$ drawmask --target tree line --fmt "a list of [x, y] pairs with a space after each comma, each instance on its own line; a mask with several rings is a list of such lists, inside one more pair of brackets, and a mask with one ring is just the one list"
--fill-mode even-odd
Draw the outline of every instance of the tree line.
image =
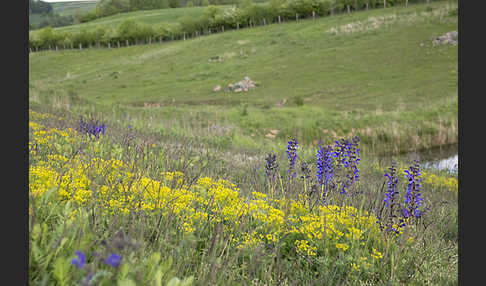
[[34, 14], [45, 14], [49, 13], [53, 10], [52, 5], [46, 2], [38, 0], [39, 1], [33, 0], [29, 0], [29, 13]]
[[[87, 22], [99, 18], [125, 12], [133, 11], [146, 10], [161, 9], [198, 6], [221, 5], [235, 4], [240, 0], [100, 0], [95, 9], [80, 15], [79, 20], [81, 22]], [[260, 3], [266, 0], [258, 0]]]
[[93, 30], [84, 30], [77, 32], [67, 32], [57, 31], [49, 27], [29, 32], [29, 48], [33, 51], [57, 47], [61, 49], [98, 46], [116, 46], [149, 43], [157, 41], [178, 40], [233, 29], [239, 29], [278, 22], [298, 20], [304, 18], [324, 16], [358, 10], [387, 7], [397, 5], [429, 1], [434, 0], [272, 0], [257, 5], [250, 0], [244, 0], [237, 5], [223, 8], [210, 5], [200, 17], [185, 16], [178, 23], [163, 23], [156, 25], [151, 25], [129, 20], [125, 21], [115, 28], [105, 28], [101, 26]]

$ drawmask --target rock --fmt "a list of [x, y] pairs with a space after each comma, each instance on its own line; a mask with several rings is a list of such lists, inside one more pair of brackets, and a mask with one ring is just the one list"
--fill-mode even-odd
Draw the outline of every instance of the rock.
[[219, 85], [218, 85], [212, 90], [215, 92], [217, 92], [221, 90], [221, 86]]
[[280, 131], [276, 129], [272, 129], [268, 131], [270, 132], [270, 133], [274, 135], [278, 135]]
[[458, 36], [458, 32], [456, 31], [450, 31], [452, 32], [447, 32], [447, 33], [438, 37], [433, 40], [433, 45], [457, 45]]
[[242, 91], [247, 92], [251, 89], [255, 88], [257, 85], [257, 83], [253, 81], [247, 76], [245, 76], [244, 79], [233, 84], [228, 84], [226, 91], [227, 89], [227, 91], [242, 92]]

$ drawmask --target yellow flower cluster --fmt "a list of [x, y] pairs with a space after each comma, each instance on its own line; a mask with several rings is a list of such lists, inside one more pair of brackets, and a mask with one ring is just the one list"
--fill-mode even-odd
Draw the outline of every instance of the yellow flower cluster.
[[379, 259], [383, 258], [383, 257], [382, 253], [378, 251], [374, 248], [373, 247], [371, 257], [375, 259]]
[[307, 240], [296, 240], [295, 243], [295, 245], [297, 253], [308, 256], [316, 256], [316, 252], [317, 248], [314, 246], [310, 246]]
[[29, 118], [36, 120], [40, 120], [50, 118], [58, 120], [62, 120], [63, 119], [62, 117], [58, 117], [49, 113], [40, 113], [35, 111], [31, 109], [29, 109]]
[[[182, 230], [188, 233], [194, 232], [202, 225], [209, 223], [223, 223], [238, 248], [250, 248], [263, 243], [274, 243], [291, 234], [296, 234], [300, 237], [294, 244], [297, 252], [309, 256], [315, 256], [323, 241], [331, 241], [328, 246], [344, 250], [359, 244], [360, 241], [372, 239], [380, 242], [380, 230], [375, 216], [350, 206], [321, 206], [312, 212], [300, 202], [287, 199], [270, 199], [264, 193], [254, 192], [247, 198], [242, 197], [236, 185], [228, 181], [202, 177], [189, 187], [185, 184], [183, 172], [162, 172], [157, 179], [136, 173], [131, 164], [115, 159], [104, 159], [96, 156], [88, 158], [79, 155], [69, 158], [61, 154], [51, 153], [31, 163], [29, 171], [29, 191], [35, 197], [43, 195], [50, 189], [54, 189], [60, 201], [70, 201], [77, 205], [95, 203], [105, 208], [108, 212], [120, 214], [138, 211], [159, 211], [165, 216], [176, 216]], [[75, 140], [82, 140], [71, 131], [63, 131], [44, 128], [35, 122], [31, 122], [31, 142], [45, 142], [67, 144], [71, 142], [63, 137], [71, 137]], [[46, 147], [40, 143], [39, 149]]]
[[447, 178], [447, 177], [438, 176], [434, 174], [425, 172], [422, 172], [422, 183], [431, 185], [438, 188], [444, 188], [452, 190], [458, 191], [458, 181], [456, 178], [452, 177]]
[[[431, 172], [421, 171], [421, 183], [428, 185], [434, 188], [445, 189], [458, 192], [458, 182], [457, 178], [453, 177], [440, 176], [435, 174]], [[377, 164], [375, 164], [374, 167], [377, 170], [381, 172], [386, 172], [389, 171], [384, 169], [386, 168], [381, 167]], [[402, 166], [399, 168], [397, 168], [397, 174], [404, 174], [404, 170], [407, 168]]]

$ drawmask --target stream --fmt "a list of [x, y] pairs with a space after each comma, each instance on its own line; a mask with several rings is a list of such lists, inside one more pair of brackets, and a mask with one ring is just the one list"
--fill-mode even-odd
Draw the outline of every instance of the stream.
[[412, 164], [414, 160], [418, 160], [422, 169], [431, 169], [444, 170], [454, 174], [458, 174], [458, 144], [454, 144], [430, 149], [417, 152], [412, 152], [396, 156], [388, 156], [379, 158], [380, 164], [390, 165], [392, 160]]

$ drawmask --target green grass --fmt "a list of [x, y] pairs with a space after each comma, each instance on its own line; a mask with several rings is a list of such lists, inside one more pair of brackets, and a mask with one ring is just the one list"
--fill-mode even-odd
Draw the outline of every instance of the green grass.
[[81, 13], [90, 11], [95, 9], [97, 4], [96, 2], [68, 2], [64, 3], [62, 2], [60, 3], [51, 3], [54, 12], [61, 15], [62, 16], [72, 15], [73, 17], [77, 12], [77, 11], [81, 12]]
[[[448, 11], [454, 7], [448, 2], [436, 2], [429, 5], [434, 9], [426, 9], [427, 5], [415, 5], [373, 10], [303, 21], [279, 24], [228, 32], [181, 41], [114, 49], [71, 50], [30, 54], [29, 59], [30, 104], [62, 106], [77, 114], [97, 113], [109, 120], [117, 120], [124, 111], [131, 115], [133, 125], [138, 128], [211, 142], [229, 148], [252, 150], [281, 150], [290, 136], [294, 136], [305, 145], [315, 145], [320, 137], [326, 144], [342, 136], [360, 135], [363, 149], [370, 153], [397, 153], [457, 143], [458, 46], [432, 46], [432, 38], [449, 31], [458, 29], [457, 16], [448, 16]], [[377, 29], [334, 35], [328, 31], [353, 23], [395, 14], [395, 20], [389, 19]], [[246, 75], [260, 84], [255, 90], [239, 94], [211, 91], [217, 85], [225, 86], [240, 80]], [[149, 14], [170, 13], [198, 8], [136, 12], [132, 14], [149, 23]], [[126, 15], [120, 15], [98, 20], [101, 26], [126, 19]], [[222, 135], [211, 132], [213, 124], [228, 127], [231, 131]], [[280, 132], [274, 140], [264, 137], [273, 128]], [[223, 62], [209, 62], [210, 57], [222, 56]], [[300, 100], [304, 105], [295, 104]]]

